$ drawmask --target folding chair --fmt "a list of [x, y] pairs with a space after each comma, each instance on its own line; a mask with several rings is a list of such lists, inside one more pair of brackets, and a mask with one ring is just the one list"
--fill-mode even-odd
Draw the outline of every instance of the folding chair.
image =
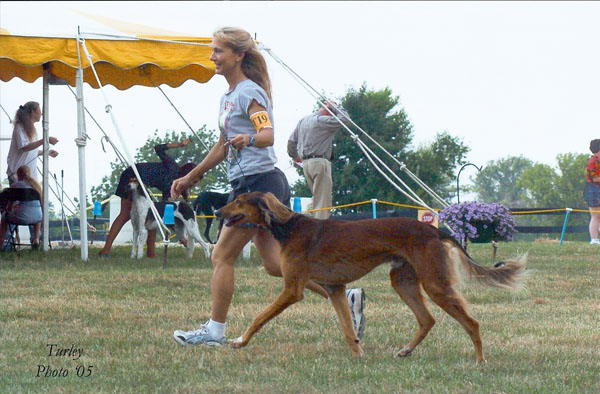
[[[9, 202], [20, 201], [22, 202], [27, 201], [39, 201], [41, 200], [39, 192], [37, 190], [30, 188], [6, 188], [0, 194], [0, 211], [3, 215], [7, 210], [7, 206]], [[22, 225], [32, 226], [38, 222], [34, 222], [12, 221], [7, 214], [4, 218], [7, 222], [7, 236], [6, 245], [3, 246], [5, 250], [16, 249], [21, 246], [33, 246], [31, 242], [29, 244], [25, 244], [17, 242], [16, 236], [18, 232], [18, 227]], [[3, 242], [6, 240], [0, 240]]]

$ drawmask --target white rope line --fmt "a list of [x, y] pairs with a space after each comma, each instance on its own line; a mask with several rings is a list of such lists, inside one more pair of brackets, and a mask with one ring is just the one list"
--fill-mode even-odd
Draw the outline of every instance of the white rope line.
[[[53, 191], [54, 194], [61, 204], [61, 226], [63, 222], [66, 223], [68, 233], [71, 241], [71, 245], [73, 245], [73, 238], [69, 222], [65, 214], [64, 208], [64, 200], [61, 198]], [[64, 196], [64, 188], [60, 187], [55, 173], [53, 174], [57, 190], [60, 188], [62, 191]]]
[[[57, 191], [54, 189], [50, 183], [48, 183], [49, 189], [52, 193], [61, 203], [61, 209], [64, 216], [64, 210], [65, 206], [64, 203], [58, 195]], [[57, 186], [57, 190], [60, 189], [66, 196], [69, 201], [75, 206], [74, 202], [70, 198], [61, 186], [59, 186], [56, 176], [56, 174], [53, 174], [54, 179]], [[67, 209], [73, 217], [77, 217], [78, 213], [77, 214], [78, 209], [75, 207], [75, 212], [68, 207], [66, 207]], [[87, 223], [87, 228], [92, 229], [96, 232], [96, 230], [91, 224]], [[38, 173], [43, 175], [41, 170], [37, 167]], [[73, 241], [71, 235], [71, 243]], [[70, 228], [69, 229], [69, 233], [71, 233]], [[68, 224], [68, 219], [67, 222]]]
[[[79, 210], [77, 206], [74, 202], [64, 190], [61, 186], [58, 191], [64, 192], [67, 199], [73, 206], [73, 209], [72, 209], [68, 207], [64, 206], [64, 202], [62, 202], [62, 206], [63, 206], [69, 211], [72, 216], [77, 216]], [[51, 184], [49, 184], [49, 188], [50, 190], [59, 201], [61, 201], [61, 198], [57, 195], [57, 191], [53, 189]], [[39, 175], [43, 175], [42, 171], [36, 165], [36, 170], [37, 168]], [[56, 181], [56, 174], [52, 174], [55, 179]], [[42, 159], [40, 159], [41, 163]]]
[[[418, 194], [411, 189], [402, 179], [395, 174], [392, 169], [387, 166], [383, 160], [372, 151], [356, 134], [353, 138], [358, 145], [365, 148], [361, 148], [367, 157], [370, 155], [376, 159], [387, 171], [395, 177], [397, 181], [401, 183], [406, 189], [414, 198], [407, 196], [415, 202], [424, 206], [433, 211], [421, 198]], [[372, 164], [377, 167], [377, 165], [371, 160]], [[364, 151], [367, 149], [368, 153]]]
[[[434, 215], [439, 218], [439, 213], [427, 205], [419, 196], [415, 194], [416, 198], [415, 200], [404, 191], [399, 188], [395, 183], [391, 181], [388, 177], [373, 161], [371, 157], [365, 150], [366, 149], [372, 152], [358, 137], [355, 138], [359, 141], [361, 141], [357, 144], [363, 152], [367, 158], [373, 165], [381, 174], [385, 178], [399, 191], [403, 194], [408, 198], [421, 205], [425, 207]], [[450, 226], [446, 226], [453, 236], [457, 233], [450, 227]], [[382, 160], [378, 156], [373, 154], [374, 157], [383, 164]], [[406, 186], [409, 191], [414, 194], [414, 192], [407, 186]]]
[[[404, 172], [444, 207], [450, 206], [442, 198], [423, 182], [402, 163], [398, 160], [351, 119], [348, 118], [352, 125], [353, 125], [365, 135], [397, 163]], [[305, 88], [319, 103], [323, 105], [325, 101], [329, 102], [335, 109], [339, 111], [339, 107], [328, 100], [296, 73], [284, 62], [272, 52], [272, 50], [261, 45], [260, 48], [265, 50]], [[325, 107], [330, 114], [336, 118], [343, 128], [344, 128], [351, 134], [353, 138], [356, 138], [355, 134], [332, 112], [329, 108]], [[398, 176], [390, 169], [387, 170], [398, 180], [402, 182]], [[393, 186], [397, 188], [397, 184]], [[319, 98], [315, 97], [316, 94]]]
[[427, 192], [432, 196], [444, 207], [448, 207], [451, 205], [445, 201], [434, 191], [426, 184], [406, 167], [404, 164], [401, 168], [405, 173]]
[[[56, 186], [56, 191], [49, 182], [49, 189], [56, 198], [58, 200], [61, 202], [61, 209], [64, 215], [64, 207], [68, 210], [71, 216], [78, 217], [79, 210], [77, 206], [74, 202], [65, 191], [63, 187], [58, 183], [56, 174], [54, 172], [52, 175], [55, 180]], [[74, 210], [70, 209], [71, 208], [65, 206], [64, 202], [58, 195], [59, 191], [64, 193], [67, 199], [73, 206]], [[43, 175], [42, 171], [37, 166], [36, 168], [41, 176]], [[87, 223], [87, 227], [91, 229], [95, 229], [91, 224]], [[40, 159], [38, 155], [39, 160], [43, 163], [41, 157]]]
[[[326, 101], [327, 99], [309, 84], [294, 71], [284, 62], [280, 58], [274, 54], [270, 48], [266, 48], [265, 49], [263, 45], [262, 48], [266, 51], [279, 63], [298, 80], [302, 82], [306, 87], [310, 89], [316, 94], [323, 100]], [[381, 149], [393, 159], [398, 165], [403, 166], [404, 164], [399, 161], [389, 152], [374, 139], [352, 120], [353, 119], [348, 118], [352, 125], [354, 126]], [[338, 111], [339, 109], [335, 104], [331, 103]], [[333, 115], [334, 115], [328, 108], [327, 110]], [[319, 100], [320, 104], [324, 103]], [[335, 118], [340, 121], [338, 117]]]
[[[89, 111], [85, 105], [84, 109], [100, 130], [104, 136], [102, 137], [100, 141], [102, 145], [103, 151], [106, 153], [102, 139], [105, 139], [111, 146], [115, 152], [116, 155], [123, 165], [125, 165], [126, 161], [121, 153], [100, 125]], [[71, 92], [75, 96], [76, 100], [77, 98], [76, 94], [68, 84], [67, 86]], [[91, 140], [91, 138], [87, 137]]]
[[[284, 62], [272, 52], [272, 50], [261, 45], [258, 46], [269, 54], [301, 84], [306, 91], [322, 105], [327, 101], [339, 112], [340, 108], [317, 91], [301, 77], [296, 73]], [[409, 177], [415, 180], [424, 190], [445, 207], [449, 205], [419, 179], [407, 169], [405, 165], [399, 161], [372, 138], [361, 128], [348, 117], [352, 124], [375, 143], [379, 147], [391, 157], [400, 165], [402, 170], [408, 173]], [[358, 137], [348, 126], [341, 121], [341, 119], [328, 108], [324, 106], [331, 115], [336, 118], [340, 124], [352, 137], [354, 141], [366, 147], [362, 141]], [[378, 160], [390, 173], [395, 178], [414, 196], [420, 201], [420, 197], [413, 191], [399, 178], [395, 172], [385, 165], [381, 159], [371, 151], [371, 155], [376, 156]], [[382, 175], [397, 189], [401, 192], [401, 188], [396, 184], [377, 167], [373, 160], [369, 158], [371, 162]], [[416, 202], [414, 198], [410, 197], [406, 192], [402, 191], [407, 197]], [[366, 156], [367, 154], [361, 146], [361, 149]], [[418, 202], [429, 208], [428, 206], [422, 202]]]
[[12, 124], [13, 122], [12, 118], [11, 117], [3, 106], [0, 103], [0, 106], [5, 114], [8, 118], [9, 119], [9, 123]]
[[395, 175], [379, 157], [373, 153], [373, 151], [357, 137], [355, 141], [364, 154], [367, 158], [372, 164], [394, 187], [408, 198], [417, 204], [425, 207], [437, 216], [438, 214], [435, 210], [428, 206], [409, 186], [400, 179], [399, 180], [408, 192], [404, 191], [393, 182], [381, 169], [373, 160], [373, 156], [380, 164], [394, 175]]
[[[164, 91], [160, 86], [160, 85], [155, 83], [152, 79], [149, 72], [142, 68], [142, 72], [146, 75], [152, 86], [156, 87], [162, 94], [164, 98], [165, 98], [180, 117], [187, 126], [192, 133], [199, 141], [208, 153], [211, 150], [204, 142], [191, 126], [184, 116], [181, 113]], [[218, 163], [217, 166], [226, 176], [227, 171], [222, 163]]]
[[[125, 157], [130, 165], [142, 189], [145, 196], [149, 201], [153, 201], [148, 192], [140, 176], [136, 165], [128, 150], [126, 143], [121, 133], [115, 117], [112, 111], [112, 107], [109, 102], [92, 61], [92, 57], [89, 53], [85, 44], [85, 39], [79, 39], [80, 43], [87, 57], [101, 92], [105, 100], [106, 106], [106, 111], [110, 116], [125, 153]], [[161, 224], [158, 227], [164, 242], [169, 242], [168, 234], [170, 234], [170, 231], [163, 222], [154, 204], [150, 204], [150, 209], [157, 223]]]
[[89, 33], [83, 32], [79, 34], [82, 36], [86, 36], [91, 39], [95, 36], [112, 38], [119, 39], [135, 40], [144, 41], [159, 42], [166, 43], [187, 45], [198, 46], [210, 46], [210, 43], [200, 43], [185, 41], [174, 40], [153, 38], [147, 37], [142, 37], [127, 35], [122, 35], [103, 33]]
[[[193, 134], [200, 142], [205, 149], [210, 153], [210, 149], [193, 129], [191, 126], [180, 112], [178, 109], [162, 89], [159, 85], [155, 87], [162, 93], [165, 98], [171, 105], [184, 122], [187, 125], [189, 129]], [[226, 168], [224, 167], [222, 163], [218, 163], [217, 166], [224, 174], [227, 174]], [[151, 80], [152, 84], [154, 84], [155, 83]]]

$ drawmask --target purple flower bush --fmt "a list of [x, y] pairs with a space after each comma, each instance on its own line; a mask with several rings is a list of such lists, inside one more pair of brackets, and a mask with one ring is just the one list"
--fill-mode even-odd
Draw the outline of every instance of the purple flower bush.
[[444, 223], [454, 231], [457, 238], [461, 240], [471, 239], [475, 240], [483, 235], [479, 233], [487, 232], [491, 234], [491, 240], [498, 240], [511, 241], [516, 230], [516, 225], [514, 219], [509, 210], [505, 205], [498, 203], [486, 203], [470, 201], [452, 205], [442, 210], [439, 214], [439, 220]]

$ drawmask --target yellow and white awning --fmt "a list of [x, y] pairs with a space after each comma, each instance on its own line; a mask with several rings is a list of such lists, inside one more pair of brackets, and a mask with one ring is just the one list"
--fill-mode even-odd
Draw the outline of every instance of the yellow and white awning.
[[[211, 51], [210, 44], [213, 38], [187, 37], [145, 37], [149, 39], [85, 39], [85, 43], [102, 85], [112, 85], [121, 90], [127, 89], [135, 85], [146, 86], [157, 86], [164, 84], [176, 88], [189, 79], [205, 84], [214, 74], [214, 64], [209, 58]], [[75, 86], [75, 74], [79, 64], [76, 38], [41, 37], [9, 35], [4, 31], [0, 36], [0, 80], [6, 82], [16, 77], [28, 82], [33, 82], [43, 75], [43, 68], [46, 63], [52, 75], [65, 81], [71, 86]], [[84, 81], [94, 88], [99, 88], [84, 51], [80, 47]]]

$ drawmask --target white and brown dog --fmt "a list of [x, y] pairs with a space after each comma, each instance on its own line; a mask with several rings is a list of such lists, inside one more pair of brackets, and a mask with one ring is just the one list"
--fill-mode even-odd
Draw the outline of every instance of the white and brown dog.
[[[191, 259], [195, 247], [194, 240], [198, 242], [203, 247], [206, 257], [209, 258], [211, 253], [209, 243], [202, 239], [198, 229], [195, 213], [189, 204], [184, 201], [163, 201], [154, 203], [157, 210], [160, 216], [164, 216], [165, 205], [170, 204], [174, 205], [174, 225], [166, 226], [170, 229], [174, 230], [179, 239], [186, 247], [186, 256]], [[133, 237], [131, 258], [143, 258], [143, 247], [147, 238], [148, 230], [154, 230], [158, 229], [158, 225], [150, 209], [152, 202], [146, 198], [137, 181], [133, 180], [129, 184], [130, 197], [132, 201], [131, 213], [130, 213], [133, 232]]]

